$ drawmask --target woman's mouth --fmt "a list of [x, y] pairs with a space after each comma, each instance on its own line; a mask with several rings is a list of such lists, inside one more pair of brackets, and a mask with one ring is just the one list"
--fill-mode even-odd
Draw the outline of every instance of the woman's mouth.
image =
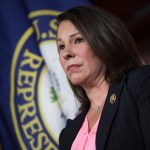
[[72, 64], [70, 65], [68, 65], [67, 70], [68, 71], [76, 71], [78, 68], [79, 67], [82, 65]]

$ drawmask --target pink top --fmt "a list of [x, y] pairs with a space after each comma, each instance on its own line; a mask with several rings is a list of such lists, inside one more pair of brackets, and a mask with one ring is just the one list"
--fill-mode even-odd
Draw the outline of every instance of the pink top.
[[88, 132], [88, 121], [87, 116], [86, 116], [82, 126], [77, 135], [72, 145], [71, 150], [96, 150], [95, 139], [96, 141], [96, 133], [100, 117], [97, 121], [90, 132]]

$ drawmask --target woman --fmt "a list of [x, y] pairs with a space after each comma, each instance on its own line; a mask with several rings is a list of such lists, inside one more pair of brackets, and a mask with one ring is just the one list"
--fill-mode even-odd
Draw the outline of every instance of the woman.
[[62, 131], [59, 138], [60, 146], [60, 150], [130, 150], [146, 150], [150, 149], [150, 66], [143, 66], [141, 61], [137, 54], [136, 47], [130, 35], [123, 24], [118, 19], [108, 12], [99, 8], [92, 6], [88, 7], [84, 6], [82, 7], [75, 7], [59, 15], [58, 18], [57, 44], [59, 53], [60, 62], [65, 72], [75, 95], [81, 103], [81, 113], [73, 120], [68, 120], [66, 126]]

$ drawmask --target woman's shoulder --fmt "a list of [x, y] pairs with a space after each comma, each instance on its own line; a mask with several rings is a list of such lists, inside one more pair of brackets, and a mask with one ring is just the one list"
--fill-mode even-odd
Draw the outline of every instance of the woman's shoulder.
[[150, 65], [145, 65], [137, 69], [130, 72], [126, 77], [126, 84], [129, 92], [134, 99], [137, 99], [138, 96], [139, 98], [145, 94], [146, 94], [150, 93], [149, 90], [150, 92]]
[[128, 80], [128, 84], [134, 85], [134, 88], [136, 84], [137, 85], [147, 81], [150, 80], [150, 65], [145, 65], [137, 69], [132, 71], [127, 75], [127, 80], [128, 78], [127, 82]]
[[135, 78], [134, 77], [138, 78], [143, 77], [143, 78], [149, 75], [150, 73], [150, 65], [145, 65], [135, 70], [132, 71], [127, 75], [131, 78]]

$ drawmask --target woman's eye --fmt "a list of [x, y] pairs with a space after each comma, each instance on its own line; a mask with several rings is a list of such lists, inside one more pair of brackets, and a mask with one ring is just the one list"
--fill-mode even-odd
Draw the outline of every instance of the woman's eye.
[[85, 40], [81, 38], [77, 38], [75, 41], [75, 45], [76, 44], [80, 43], [84, 41]]
[[66, 47], [64, 45], [60, 45], [59, 48], [59, 50], [62, 50]]

